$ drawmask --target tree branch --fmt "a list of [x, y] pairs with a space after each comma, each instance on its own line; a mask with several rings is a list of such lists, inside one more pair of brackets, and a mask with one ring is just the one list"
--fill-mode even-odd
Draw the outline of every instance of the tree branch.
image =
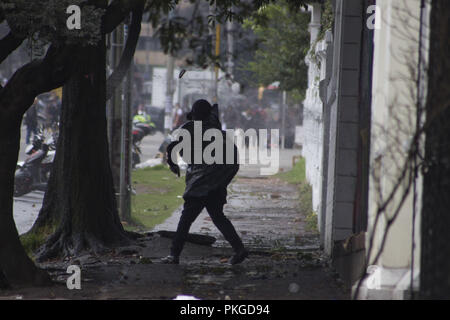
[[121, 59], [118, 65], [110, 76], [107, 81], [106, 95], [106, 99], [109, 100], [113, 95], [115, 90], [119, 86], [126, 74], [130, 66], [133, 59], [136, 47], [138, 42], [141, 29], [141, 24], [143, 12], [143, 2], [137, 9], [133, 10], [131, 23], [125, 47], [122, 54]]
[[5, 37], [0, 40], [0, 63], [1, 63], [15, 50], [20, 46], [24, 39], [24, 38], [20, 37], [16, 37], [12, 31], [10, 31]]
[[144, 0], [114, 0], [108, 7], [105, 14], [103, 18], [102, 27], [102, 33], [105, 34], [111, 33], [116, 27], [122, 23], [129, 13], [136, 9], [144, 6], [146, 1]]
[[47, 52], [46, 56], [42, 59], [34, 60], [17, 70], [8, 82], [6, 86], [0, 91], [0, 100], [9, 101], [6, 106], [16, 109], [14, 113], [20, 112], [22, 115], [31, 106], [36, 96], [42, 93], [50, 91], [63, 85], [69, 78], [78, 64], [72, 60], [77, 56], [77, 46], [65, 46], [63, 47], [51, 46]]

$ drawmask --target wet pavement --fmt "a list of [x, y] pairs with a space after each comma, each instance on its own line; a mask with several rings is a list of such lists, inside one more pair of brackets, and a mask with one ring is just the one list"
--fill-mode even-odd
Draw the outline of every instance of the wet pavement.
[[[348, 293], [329, 266], [329, 262], [320, 249], [318, 233], [306, 227], [305, 213], [300, 211], [298, 188], [276, 178], [240, 177], [233, 182], [229, 188], [228, 204], [224, 208], [225, 215], [231, 220], [250, 252], [249, 258], [240, 265], [231, 266], [226, 262], [233, 253], [229, 245], [214, 225], [205, 210], [191, 227], [191, 233], [195, 233], [212, 236], [217, 238], [211, 249], [200, 251], [196, 245], [189, 244], [182, 253], [181, 260], [185, 274], [183, 293], [206, 299], [348, 299]], [[174, 231], [180, 215], [181, 207], [164, 223], [155, 227], [153, 231], [167, 230]], [[158, 248], [167, 247], [167, 254], [170, 240], [159, 240]], [[167, 241], [164, 246], [161, 241]], [[157, 259], [153, 253], [152, 258]]]
[[40, 191], [35, 191], [20, 197], [15, 197], [13, 205], [13, 214], [17, 229], [20, 234], [26, 233], [32, 226], [37, 217], [42, 206], [43, 196], [44, 198], [44, 192]]
[[[22, 234], [28, 231], [32, 226], [37, 217], [42, 204], [44, 193], [40, 191], [35, 191], [20, 197], [15, 197], [13, 204], [13, 215], [19, 234]], [[26, 127], [22, 125], [21, 137], [21, 141], [18, 159], [18, 161], [25, 161], [27, 157], [25, 153], [26, 146], [25, 142], [26, 132]]]
[[[259, 175], [260, 165], [242, 165], [237, 176], [229, 186], [228, 191], [227, 203], [224, 208], [225, 215], [230, 219], [246, 245], [254, 248], [269, 249], [275, 246], [294, 249], [299, 248], [313, 250], [319, 249], [318, 238], [305, 230], [304, 217], [299, 213], [300, 207], [297, 187], [270, 176], [263, 176]], [[216, 229], [205, 208], [191, 226], [190, 232], [212, 236], [218, 239], [214, 246], [228, 246], [221, 233]], [[182, 211], [182, 205], [163, 223], [156, 226], [152, 231], [156, 232], [162, 230], [175, 231]], [[300, 150], [287, 150], [280, 150], [280, 171], [287, 171], [292, 169], [293, 157], [300, 155]]]
[[[228, 259], [233, 253], [229, 245], [214, 225], [205, 209], [193, 224], [189, 232], [216, 237], [217, 241], [210, 248], [188, 243], [181, 256], [181, 267], [184, 271], [183, 283], [177, 294], [188, 294], [203, 299], [261, 299], [265, 300], [284, 299], [327, 299], [338, 300], [350, 298], [349, 292], [330, 267], [329, 260], [320, 249], [318, 231], [308, 229], [306, 221], [306, 213], [301, 211], [298, 188], [274, 177], [262, 177], [257, 174], [257, 167], [244, 167], [239, 176], [229, 187], [228, 201], [224, 209], [225, 214], [232, 222], [250, 252], [250, 256], [241, 264], [234, 266], [228, 265]], [[144, 249], [152, 260], [158, 263], [159, 259], [156, 252], [160, 252], [160, 258], [169, 252], [170, 240], [153, 233], [154, 242], [151, 248]], [[175, 231], [181, 212], [181, 207], [162, 224], [155, 227], [152, 232], [164, 230]], [[284, 172], [292, 167], [292, 157], [299, 153], [295, 150], [285, 150], [282, 164]]]
[[[300, 212], [297, 187], [286, 183], [278, 179], [268, 178], [239, 178], [229, 186], [228, 202], [224, 208], [224, 213], [231, 221], [243, 240], [244, 244], [254, 249], [271, 249], [275, 247], [282, 247], [288, 249], [296, 249], [319, 250], [319, 239], [314, 232], [305, 230], [305, 217]], [[228, 244], [212, 222], [205, 208], [192, 226], [190, 232], [212, 236], [217, 239], [215, 246], [228, 246]], [[152, 231], [175, 231], [182, 211], [182, 206], [162, 224], [155, 227]]]

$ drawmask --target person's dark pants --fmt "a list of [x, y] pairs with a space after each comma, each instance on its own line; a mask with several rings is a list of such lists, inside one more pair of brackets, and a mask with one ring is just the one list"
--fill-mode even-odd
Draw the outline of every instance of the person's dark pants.
[[231, 245], [236, 252], [244, 248], [243, 244], [240, 238], [232, 224], [225, 216], [223, 212], [223, 207], [226, 202], [226, 189], [224, 188], [209, 193], [207, 197], [199, 198], [185, 198], [184, 206], [175, 237], [172, 243], [171, 251], [171, 255], [178, 257], [180, 255], [192, 224], [204, 208], [206, 208], [213, 222], [226, 239]]

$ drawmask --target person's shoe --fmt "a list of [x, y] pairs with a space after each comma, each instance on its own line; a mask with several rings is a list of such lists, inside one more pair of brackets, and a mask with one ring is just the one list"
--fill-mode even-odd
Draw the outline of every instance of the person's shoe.
[[161, 259], [161, 262], [164, 264], [179, 264], [179, 257], [173, 256], [174, 255], [169, 255], [166, 257]]
[[233, 265], [238, 264], [242, 262], [248, 257], [249, 253], [246, 249], [242, 249], [237, 252], [236, 253], [229, 261], [229, 263]]

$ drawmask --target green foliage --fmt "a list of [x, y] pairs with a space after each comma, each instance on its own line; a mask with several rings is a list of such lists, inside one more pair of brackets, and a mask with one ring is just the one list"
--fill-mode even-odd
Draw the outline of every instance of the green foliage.
[[[50, 43], [81, 44], [96, 44], [101, 38], [101, 18], [106, 10], [90, 5], [86, 5], [86, 1], [82, 0], [42, 0], [38, 1], [20, 0], [1, 0], [0, 7], [4, 13], [9, 26], [14, 33], [23, 37], [38, 41], [43, 45]], [[66, 25], [67, 20], [70, 15], [66, 13], [67, 7], [71, 5], [78, 5], [81, 9], [81, 22], [82, 26], [80, 30], [69, 30]]]
[[136, 170], [132, 174], [133, 187], [137, 190], [137, 194], [133, 196], [132, 203], [132, 220], [135, 226], [126, 226], [127, 229], [136, 230], [147, 230], [162, 222], [170, 216], [176, 208], [182, 204], [183, 200], [181, 197], [184, 191], [185, 185], [184, 179], [176, 177], [166, 166], [161, 165], [155, 167]]
[[[42, 50], [51, 43], [94, 45], [102, 38], [101, 29], [101, 23], [106, 9], [100, 7], [101, 1], [73, 0], [1, 0], [0, 5], [0, 12], [1, 18], [5, 17], [15, 34], [30, 39], [32, 46]], [[227, 20], [241, 22], [250, 17], [256, 21], [262, 21], [264, 16], [260, 14], [261, 9], [276, 2], [275, 0], [254, 0], [250, 1], [230, 0], [189, 0], [197, 6], [213, 5], [215, 9], [213, 13], [205, 17], [201, 15], [201, 10], [194, 10], [192, 16], [186, 16], [176, 9], [181, 0], [141, 0], [145, 3], [144, 10], [147, 14], [148, 20], [158, 30], [162, 46], [165, 52], [170, 52], [175, 55], [179, 51], [187, 46], [191, 49], [196, 57], [201, 56], [196, 63], [202, 66], [213, 64], [220, 66], [220, 57], [215, 57], [211, 50], [207, 50], [207, 45], [211, 45], [211, 40], [208, 36], [209, 28], [217, 23], [225, 23]], [[78, 30], [67, 30], [66, 22], [69, 15], [65, 12], [69, 5], [78, 5], [81, 9], [82, 28]], [[284, 0], [289, 9], [295, 12], [304, 4], [304, 0]], [[130, 1], [123, 1], [124, 8], [130, 6]]]
[[260, 9], [255, 17], [245, 21], [245, 27], [252, 30], [257, 36], [259, 40], [259, 48], [255, 51], [254, 61], [249, 62], [244, 68], [252, 73], [252, 82], [256, 85], [262, 85], [266, 86], [276, 81], [280, 81], [280, 90], [293, 91], [293, 95], [298, 99], [302, 97], [307, 86], [307, 66], [305, 62], [305, 56], [309, 48], [310, 37], [308, 29], [308, 25], [310, 20], [310, 15], [304, 12], [291, 10], [287, 2], [284, 0], [264, 6]]
[[316, 47], [317, 43], [324, 39], [327, 30], [333, 30], [334, 24], [334, 17], [333, 8], [331, 0], [327, 0], [322, 4], [321, 27], [319, 33], [315, 41], [311, 45], [309, 49], [309, 53], [311, 58], [320, 68], [320, 59], [316, 55], [313, 49]]
[[[174, 6], [180, 1], [176, 0], [167, 1], [161, 0], [156, 0], [147, 5], [146, 12], [150, 13], [148, 21], [157, 29], [160, 37], [161, 46], [166, 53], [169, 52], [175, 56], [181, 49], [190, 49], [193, 55], [193, 59], [187, 59], [187, 64], [194, 64], [205, 68], [213, 64], [223, 69], [225, 68], [221, 63], [223, 56], [215, 56], [211, 45], [212, 39], [210, 35], [210, 28], [214, 28], [217, 23], [223, 24], [229, 21], [234, 21], [242, 24], [247, 19], [253, 20], [257, 24], [263, 24], [265, 20], [266, 16], [260, 13], [268, 6], [271, 6], [278, 1], [272, 0], [254, 0], [250, 1], [234, 0], [190, 0], [190, 4], [194, 4], [194, 9], [188, 14]], [[304, 0], [283, 0], [289, 11], [298, 13], [300, 7], [304, 5]], [[215, 9], [205, 16], [205, 6], [211, 6]]]
[[307, 230], [313, 232], [318, 232], [318, 221], [317, 214], [311, 210], [309, 214], [307, 214], [305, 219], [306, 223]]
[[322, 8], [321, 25], [321, 29], [317, 39], [321, 40], [323, 39], [327, 30], [332, 30], [334, 26], [334, 18], [333, 7], [331, 1], [332, 0], [326, 0], [324, 4], [323, 2]]
[[299, 184], [306, 181], [306, 162], [305, 160], [302, 156], [295, 164], [293, 168], [289, 171], [287, 172], [283, 172], [278, 174], [278, 177], [287, 182], [293, 184]]
[[291, 171], [280, 173], [277, 176], [281, 179], [289, 183], [298, 185], [300, 211], [303, 216], [304, 214], [307, 230], [311, 232], [318, 232], [317, 219], [317, 214], [313, 212], [312, 205], [312, 189], [306, 179], [306, 163], [304, 158], [300, 158], [296, 163]]
[[168, 51], [172, 54], [176, 54], [182, 48], [184, 43], [184, 39], [186, 39], [191, 35], [187, 32], [186, 23], [186, 19], [181, 17], [175, 17], [168, 19], [164, 19], [157, 32], [158, 37], [159, 35], [161, 45], [167, 55]]
[[47, 226], [42, 228], [41, 228], [32, 232], [29, 232], [20, 236], [20, 240], [27, 254], [31, 257], [34, 251], [35, 251], [44, 244], [48, 237], [54, 233], [57, 227], [53, 226]]

